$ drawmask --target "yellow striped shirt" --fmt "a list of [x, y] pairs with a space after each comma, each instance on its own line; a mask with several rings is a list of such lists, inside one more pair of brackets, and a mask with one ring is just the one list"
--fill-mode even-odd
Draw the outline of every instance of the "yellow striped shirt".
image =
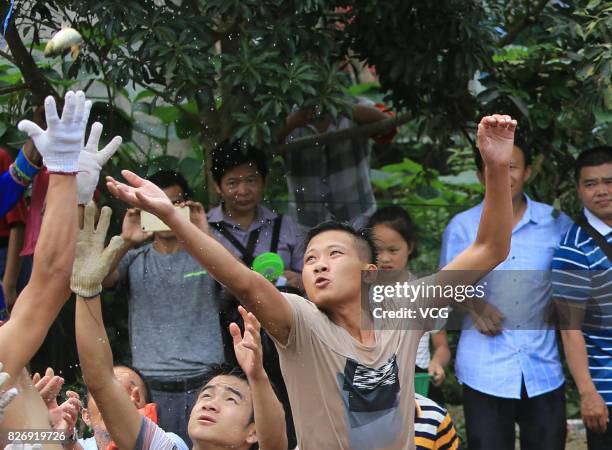
[[415, 441], [417, 450], [455, 450], [460, 449], [460, 441], [455, 429], [451, 418], [446, 410], [433, 401], [416, 393], [415, 396], [416, 403], [415, 420]]

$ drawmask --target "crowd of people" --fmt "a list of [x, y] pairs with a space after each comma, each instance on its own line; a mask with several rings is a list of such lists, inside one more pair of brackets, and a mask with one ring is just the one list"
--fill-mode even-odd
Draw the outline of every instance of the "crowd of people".
[[[440, 389], [452, 357], [443, 321], [428, 316], [379, 328], [363, 295], [381, 273], [408, 284], [420, 280], [409, 271], [410, 260], [418, 254], [419, 232], [407, 211], [397, 205], [377, 208], [369, 177], [369, 145], [366, 136], [285, 155], [290, 204], [288, 214], [277, 213], [263, 204], [268, 159], [263, 150], [237, 141], [221, 143], [214, 148], [210, 172], [221, 204], [205, 212], [180, 172], [163, 170], [146, 179], [124, 169], [122, 181], [107, 177], [101, 188], [127, 205], [120, 235], [107, 239], [112, 211], [96, 203], [102, 168], [122, 144], [119, 136], [98, 151], [103, 125], [94, 123], [85, 142], [91, 104], [82, 92], [68, 92], [60, 117], [53, 97], [45, 100], [44, 117], [18, 123], [30, 138], [14, 161], [0, 153], [0, 235], [3, 302], [10, 314], [0, 328], [0, 443], [16, 449], [16, 441], [41, 442], [73, 449], [355, 449], [458, 449], [461, 445]], [[454, 365], [462, 387], [468, 449], [514, 449], [518, 424], [521, 450], [564, 449], [566, 437], [565, 379], [557, 339], [559, 330], [567, 364], [577, 386], [590, 450], [612, 449], [612, 338], [606, 277], [612, 263], [612, 146], [587, 149], [576, 160], [575, 179], [585, 216], [575, 221], [524, 194], [531, 171], [531, 149], [514, 138], [517, 122], [507, 115], [484, 116], [478, 125], [476, 163], [485, 191], [483, 202], [453, 217], [443, 235], [439, 271], [427, 279], [449, 287], [486, 284], [486, 300], [477, 302], [438, 298], [416, 299], [420, 306], [450, 308], [464, 315]], [[30, 373], [27, 366], [71, 293], [76, 296], [75, 333], [84, 390], [60, 395], [63, 381], [50, 367], [44, 375]], [[388, 118], [387, 111], [363, 101], [354, 103], [352, 119], [313, 118], [300, 109], [287, 118], [286, 140]], [[102, 289], [126, 293], [131, 365], [114, 361], [103, 318]], [[427, 397], [415, 393], [415, 374], [428, 373], [430, 381]], [[55, 430], [60, 434], [30, 437], [25, 430]], [[34, 186], [28, 211], [22, 195], [31, 182]], [[92, 436], [80, 437], [76, 425], [80, 417]], [[558, 314], [554, 327], [548, 319], [552, 304]], [[392, 135], [374, 137], [387, 143]]]

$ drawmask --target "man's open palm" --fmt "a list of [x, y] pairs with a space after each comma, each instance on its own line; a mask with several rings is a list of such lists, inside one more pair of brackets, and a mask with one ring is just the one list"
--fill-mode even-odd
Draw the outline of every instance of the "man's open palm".
[[242, 337], [238, 325], [235, 323], [230, 324], [230, 334], [232, 335], [236, 359], [248, 378], [256, 377], [263, 371], [262, 352], [260, 331], [261, 327], [260, 323], [252, 313], [248, 313], [241, 305], [238, 308], [244, 322], [245, 331]]
[[142, 178], [130, 171], [126, 170], [122, 170], [122, 175], [129, 184], [119, 182], [111, 177], [107, 177], [107, 186], [109, 190], [114, 196], [136, 208], [140, 208], [161, 218], [171, 213], [174, 209], [172, 203], [163, 191], [157, 186], [151, 182]]

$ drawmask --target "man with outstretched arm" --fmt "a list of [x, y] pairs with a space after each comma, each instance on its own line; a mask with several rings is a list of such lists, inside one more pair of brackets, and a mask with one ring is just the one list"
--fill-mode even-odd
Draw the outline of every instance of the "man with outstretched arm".
[[[108, 432], [118, 449], [159, 449], [188, 448], [177, 435], [173, 439], [150, 420], [139, 413], [133, 400], [113, 373], [113, 358], [102, 316], [100, 294], [103, 280], [107, 275], [115, 255], [123, 243], [121, 237], [115, 236], [104, 249], [104, 242], [110, 218], [110, 208], [106, 207], [102, 211], [98, 227], [94, 229], [94, 211], [90, 207], [86, 210], [84, 227], [79, 236], [71, 286], [77, 297], [75, 328], [80, 363], [89, 394], [94, 398]], [[240, 377], [236, 371], [218, 371], [205, 382], [199, 394], [188, 424], [188, 432], [195, 449], [226, 447], [247, 450], [257, 443], [262, 450], [286, 450], [287, 444], [283, 410], [263, 369], [261, 343], [259, 336], [260, 325], [254, 315], [241, 308], [240, 312], [245, 322], [245, 333], [243, 337], [235, 322], [230, 328], [236, 356], [246, 376]]]
[[[361, 271], [376, 273], [376, 251], [370, 237], [341, 224], [327, 223], [310, 230], [304, 257], [303, 283], [310, 302], [296, 295], [282, 294], [262, 276], [239, 264], [223, 246], [178, 215], [162, 191], [129, 171], [122, 171], [130, 186], [107, 177], [109, 191], [120, 199], [155, 214], [171, 227], [191, 254], [221, 283], [228, 287], [243, 304], [259, 318], [267, 332], [275, 339], [294, 414], [299, 449], [414, 449], [414, 443], [414, 406], [414, 370], [416, 349], [423, 330], [400, 330], [376, 331], [362, 328], [362, 319], [371, 319], [370, 312], [361, 307]], [[496, 115], [483, 118], [478, 129], [479, 148], [488, 167], [485, 200], [479, 229], [474, 243], [452, 261], [437, 276], [437, 281], [452, 285], [473, 283], [505, 259], [509, 248], [512, 218], [509, 170], [516, 121], [507, 116]], [[456, 270], [471, 271], [471, 275], [456, 276]]]

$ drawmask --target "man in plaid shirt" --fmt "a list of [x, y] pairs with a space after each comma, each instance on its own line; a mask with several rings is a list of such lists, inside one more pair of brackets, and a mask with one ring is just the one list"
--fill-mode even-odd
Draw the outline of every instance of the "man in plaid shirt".
[[[370, 155], [369, 136], [360, 135], [349, 139], [336, 141], [306, 149], [290, 151], [284, 155], [289, 193], [289, 214], [302, 225], [312, 227], [326, 220], [334, 220], [353, 223], [357, 228], [365, 222], [364, 218], [369, 216], [377, 209], [370, 179]], [[384, 111], [384, 106], [361, 98], [352, 106], [352, 119], [340, 116], [335, 124], [328, 116], [311, 121], [307, 110], [297, 110], [287, 118], [287, 142], [328, 132], [338, 131], [389, 118], [389, 114]], [[389, 134], [371, 137], [378, 143], [390, 143], [396, 131], [392, 130]]]

